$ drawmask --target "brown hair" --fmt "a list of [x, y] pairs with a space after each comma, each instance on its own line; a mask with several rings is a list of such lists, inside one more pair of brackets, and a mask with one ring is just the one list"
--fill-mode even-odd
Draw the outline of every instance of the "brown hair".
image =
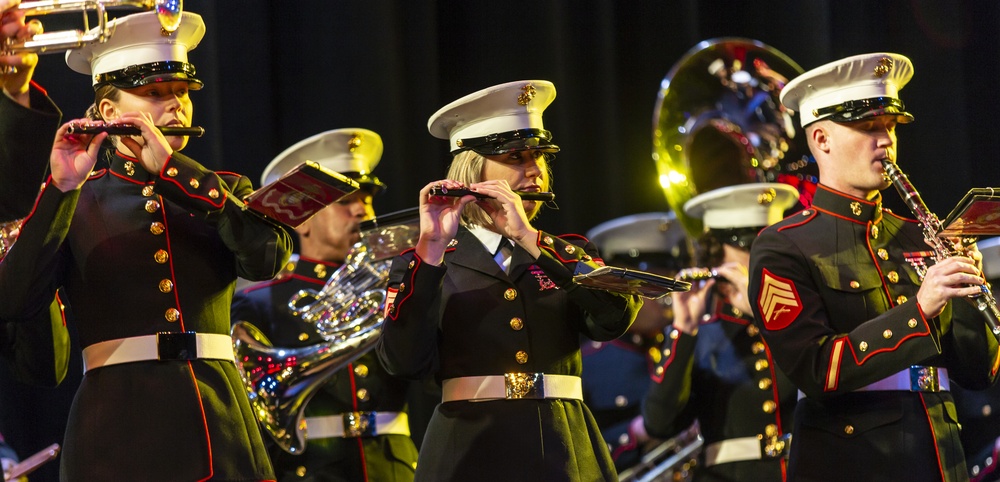
[[118, 102], [121, 97], [121, 90], [109, 84], [103, 84], [95, 90], [95, 102], [86, 111], [85, 117], [94, 120], [104, 120], [99, 108], [100, 103], [105, 99], [107, 99], [113, 102]]

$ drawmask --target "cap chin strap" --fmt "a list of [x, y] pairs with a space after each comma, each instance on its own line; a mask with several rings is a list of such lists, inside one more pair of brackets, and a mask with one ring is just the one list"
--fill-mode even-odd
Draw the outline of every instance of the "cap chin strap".
[[199, 89], [203, 83], [195, 77], [196, 71], [194, 65], [186, 62], [172, 61], [160, 61], [134, 65], [118, 70], [95, 75], [96, 87], [103, 84], [110, 84], [119, 88], [133, 88], [147, 84], [147, 79], [165, 75], [184, 75], [176, 80], [185, 80], [196, 85]]
[[873, 98], [846, 101], [842, 103], [813, 110], [812, 114], [818, 120], [827, 119], [840, 122], [846, 122], [858, 120], [878, 115], [897, 115], [903, 118], [908, 122], [913, 120], [913, 116], [905, 111], [905, 106], [901, 100], [891, 97], [877, 97]]
[[551, 133], [545, 129], [528, 128], [491, 134], [479, 137], [460, 139], [456, 142], [458, 149], [452, 151], [453, 155], [465, 150], [471, 150], [482, 155], [499, 155], [520, 150], [545, 149], [554, 152], [558, 151], [559, 147], [551, 142]]

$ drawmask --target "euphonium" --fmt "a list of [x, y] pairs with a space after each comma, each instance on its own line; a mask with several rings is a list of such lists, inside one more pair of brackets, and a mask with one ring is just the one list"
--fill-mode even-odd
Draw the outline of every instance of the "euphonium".
[[335, 373], [373, 348], [380, 334], [383, 321], [389, 268], [395, 255], [415, 245], [419, 232], [415, 217], [416, 209], [387, 215], [362, 224], [362, 240], [352, 248], [344, 265], [337, 269], [320, 291], [301, 290], [289, 300], [289, 308], [305, 322], [314, 325], [324, 341], [307, 347], [295, 348], [275, 347], [254, 325], [240, 321], [232, 327], [236, 360], [256, 416], [263, 428], [283, 450], [295, 454], [305, 451], [307, 435], [304, 419], [304, 408], [321, 386]]
[[[949, 239], [938, 236], [942, 229], [941, 223], [937, 216], [932, 212], [928, 208], [905, 174], [901, 171], [895, 163], [888, 159], [883, 159], [882, 163], [886, 178], [892, 183], [916, 219], [922, 226], [925, 241], [932, 247], [937, 260], [942, 260], [962, 253], [962, 249]], [[988, 285], [980, 285], [981, 292], [974, 296], [965, 298], [983, 314], [987, 325], [995, 336], [1000, 337], [1000, 310], [994, 297]], [[926, 266], [914, 266], [922, 280], [926, 272]]]

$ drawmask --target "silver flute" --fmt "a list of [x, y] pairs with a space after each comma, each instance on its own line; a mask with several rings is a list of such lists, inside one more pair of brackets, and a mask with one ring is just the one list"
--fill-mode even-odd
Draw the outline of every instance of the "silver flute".
[[[882, 163], [886, 176], [896, 189], [916, 219], [921, 224], [925, 241], [933, 248], [936, 259], [941, 260], [961, 254], [963, 250], [949, 239], [943, 238], [938, 235], [942, 230], [941, 222], [935, 214], [930, 211], [906, 175], [893, 162], [883, 158]], [[983, 314], [987, 325], [995, 336], [1000, 337], [1000, 309], [994, 296], [987, 283], [980, 286], [980, 293], [965, 299]], [[926, 268], [917, 268], [918, 274], [922, 278], [926, 272]]]

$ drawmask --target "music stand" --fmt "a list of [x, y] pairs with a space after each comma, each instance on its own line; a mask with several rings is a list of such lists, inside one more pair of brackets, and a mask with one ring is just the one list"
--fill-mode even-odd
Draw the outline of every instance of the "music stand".
[[974, 188], [969, 190], [961, 200], [941, 224], [942, 228], [939, 237], [972, 237], [1000, 235], [1000, 188]]

